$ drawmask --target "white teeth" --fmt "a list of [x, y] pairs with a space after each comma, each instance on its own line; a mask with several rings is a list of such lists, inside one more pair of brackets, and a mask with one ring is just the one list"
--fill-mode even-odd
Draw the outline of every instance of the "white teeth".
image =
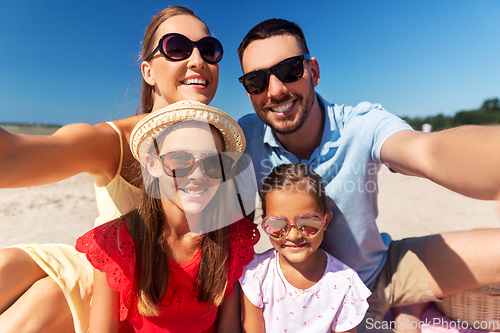
[[293, 105], [293, 101], [290, 101], [290, 102], [281, 106], [277, 107], [271, 108], [273, 112], [276, 112], [281, 113], [286, 111]]
[[183, 81], [184, 84], [189, 85], [193, 84], [198, 85], [207, 85], [206, 80], [199, 78], [191, 78], [193, 79], [188, 79]]
[[184, 193], [185, 192], [188, 194], [195, 195], [200, 194], [205, 191], [203, 190], [190, 190], [184, 189]]

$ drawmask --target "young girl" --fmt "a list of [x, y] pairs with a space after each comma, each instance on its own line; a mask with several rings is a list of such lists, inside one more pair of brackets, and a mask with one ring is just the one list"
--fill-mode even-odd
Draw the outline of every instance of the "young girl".
[[[139, 208], [119, 219], [95, 228], [78, 239], [76, 249], [85, 254], [94, 268], [94, 295], [91, 312], [90, 332], [118, 332], [119, 322], [125, 320], [138, 332], [236, 332], [240, 330], [239, 302], [239, 288], [233, 293], [233, 284], [237, 287], [244, 265], [249, 263], [253, 257], [253, 246], [259, 238], [255, 225], [245, 218], [217, 230], [213, 225], [223, 226], [235, 221], [226, 221], [237, 215], [231, 201], [238, 202], [226, 192], [225, 180], [239, 155], [244, 151], [245, 141], [237, 122], [221, 111], [197, 102], [183, 101], [154, 112], [138, 123], [131, 136], [131, 151], [143, 166], [145, 188]], [[205, 234], [193, 233], [193, 228], [203, 225], [215, 230]], [[221, 311], [216, 325], [217, 310], [220, 305]]]
[[[94, 125], [82, 124], [73, 124], [65, 126], [51, 136], [16, 135], [0, 129], [0, 187], [13, 187], [34, 186], [58, 181], [85, 171], [92, 175], [96, 184], [96, 198], [100, 215], [94, 223], [98, 225], [121, 216], [137, 206], [140, 196], [140, 171], [129, 149], [129, 140], [132, 129], [144, 115]], [[80, 333], [87, 332], [92, 292], [92, 268], [83, 255], [75, 251], [73, 246], [62, 244], [28, 244], [0, 250], [0, 326], [3, 332], [73, 332]], [[143, 80], [140, 113], [149, 113], [181, 100], [194, 100], [207, 104], [213, 99], [218, 84], [219, 62], [222, 57], [222, 46], [211, 34], [204, 22], [189, 9], [174, 5], [159, 12], [152, 20], [146, 30], [142, 47], [142, 60], [141, 67]], [[52, 226], [39, 226], [46, 229]], [[204, 42], [193, 45], [200, 40]]]
[[323, 234], [332, 217], [332, 213], [327, 211], [326, 198], [321, 177], [304, 164], [286, 164], [275, 167], [264, 182], [262, 202], [263, 213], [262, 228], [267, 233], [274, 248], [254, 257], [253, 261], [246, 267], [240, 282], [244, 295], [242, 302], [243, 324], [245, 332], [334, 332], [356, 331], [356, 327], [364, 317], [368, 305], [366, 300], [370, 293], [358, 276], [356, 272], [322, 250], [318, 249], [323, 239]]

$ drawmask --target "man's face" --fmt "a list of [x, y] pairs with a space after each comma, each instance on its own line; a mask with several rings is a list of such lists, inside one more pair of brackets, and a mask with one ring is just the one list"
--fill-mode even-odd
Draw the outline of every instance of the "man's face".
[[[316, 59], [304, 60], [304, 76], [296, 82], [284, 83], [271, 73], [269, 80], [269, 86], [264, 92], [254, 95], [248, 95], [257, 114], [263, 122], [270, 126], [279, 134], [290, 134], [299, 130], [306, 121], [309, 115], [314, 99], [314, 87], [319, 83], [319, 71]], [[245, 74], [254, 70], [270, 68], [285, 59], [304, 53], [296, 39], [291, 36], [274, 36], [266, 39], [254, 41], [245, 49], [242, 59], [242, 67]]]

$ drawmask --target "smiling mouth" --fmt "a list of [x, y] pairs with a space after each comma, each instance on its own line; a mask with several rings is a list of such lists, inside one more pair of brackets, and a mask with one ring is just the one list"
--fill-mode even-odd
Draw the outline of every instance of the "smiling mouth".
[[289, 110], [292, 106], [294, 102], [295, 101], [291, 101], [283, 105], [275, 107], [272, 107], [270, 108], [272, 112], [279, 113], [283, 113]]
[[285, 244], [284, 246], [288, 248], [296, 249], [305, 247], [307, 243], [303, 243], [301, 244]]
[[195, 189], [197, 190], [184, 189], [180, 188], [179, 190], [189, 195], [200, 195], [206, 191], [208, 190], [206, 189]]
[[191, 78], [193, 79], [188, 79], [181, 81], [182, 84], [187, 85], [198, 85], [207, 86], [207, 80], [200, 78]]

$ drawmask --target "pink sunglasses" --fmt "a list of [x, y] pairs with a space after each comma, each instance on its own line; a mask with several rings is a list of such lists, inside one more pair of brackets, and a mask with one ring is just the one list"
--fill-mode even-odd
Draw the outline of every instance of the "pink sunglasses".
[[290, 221], [282, 216], [274, 217], [276, 216], [267, 216], [263, 218], [261, 225], [262, 229], [265, 231], [267, 235], [276, 240], [282, 240], [288, 235], [292, 227], [295, 226], [300, 235], [306, 238], [310, 239], [317, 236], [326, 223], [326, 215], [324, 216], [318, 213], [313, 213], [309, 214], [300, 214], [294, 221]]

